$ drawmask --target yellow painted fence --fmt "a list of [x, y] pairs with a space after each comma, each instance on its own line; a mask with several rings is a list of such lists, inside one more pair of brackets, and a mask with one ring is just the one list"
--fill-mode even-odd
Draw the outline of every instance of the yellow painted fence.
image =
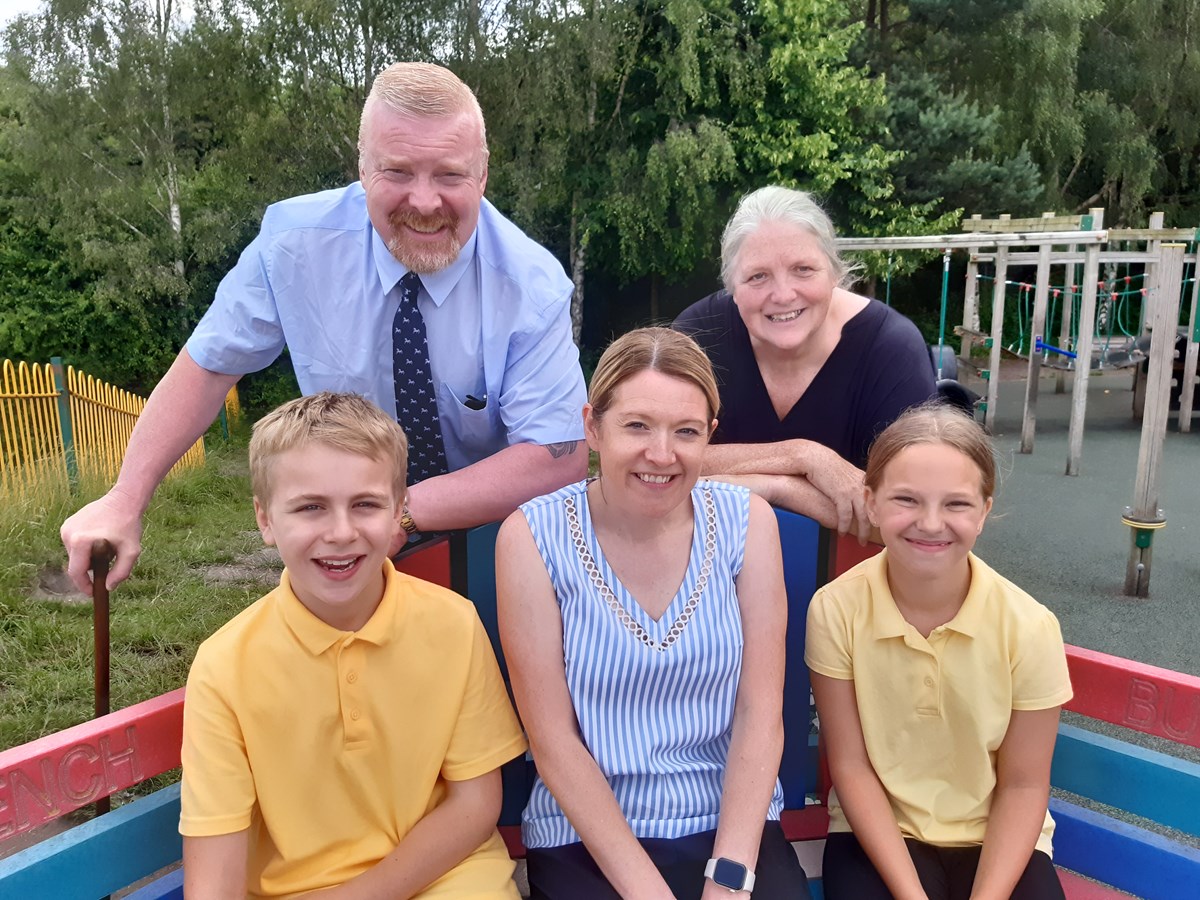
[[[0, 384], [0, 491], [9, 492], [43, 482], [71, 484], [79, 478], [104, 482], [115, 481], [134, 425], [145, 405], [145, 399], [98, 380], [69, 366], [64, 369], [58, 362], [44, 364], [14, 363], [7, 359], [3, 360]], [[204, 464], [204, 447], [202, 438], [179, 461], [171, 472]]]

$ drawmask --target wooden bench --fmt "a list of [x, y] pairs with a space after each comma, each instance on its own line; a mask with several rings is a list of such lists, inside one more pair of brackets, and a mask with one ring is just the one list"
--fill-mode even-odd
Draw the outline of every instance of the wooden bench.
[[[1145, 818], [1147, 825], [1173, 827], [1184, 835], [1178, 840], [1056, 796], [1051, 807], [1059, 826], [1054, 840], [1061, 878], [1070, 900], [1098, 900], [1121, 896], [1114, 887], [1151, 900], [1178, 900], [1196, 895], [1200, 879], [1200, 851], [1185, 842], [1200, 837], [1200, 765], [1063, 722], [1051, 777], [1055, 787]], [[88, 804], [179, 766], [183, 689], [0, 753], [0, 841], [7, 840]], [[171, 785], [0, 860], [0, 897], [93, 900], [160, 872], [180, 860], [179, 785]], [[823, 840], [828, 823], [817, 743], [810, 710], [808, 675], [802, 655], [806, 606], [817, 585], [868, 555], [852, 541], [831, 539], [810, 520], [781, 511], [779, 518], [789, 599], [788, 658], [784, 705], [786, 732], [781, 774], [785, 795], [784, 831], [792, 841]], [[1068, 708], [1077, 714], [1200, 748], [1200, 679], [1069, 646], [1068, 655], [1076, 695]], [[494, 641], [497, 634], [493, 550], [496, 528], [493, 524], [426, 547], [402, 561], [404, 570], [459, 590], [474, 601]], [[524, 856], [517, 823], [532, 779], [532, 765], [520, 759], [504, 767], [505, 797], [501, 831], [515, 857]], [[182, 875], [176, 868], [131, 895], [136, 900], [182, 898]], [[820, 897], [820, 878], [813, 878], [814, 893]]]
[[[183, 688], [10, 750], [0, 752], [0, 841], [18, 836], [81, 807], [179, 766], [184, 692]], [[7, 898], [100, 898], [180, 861], [182, 845], [178, 832], [179, 784], [174, 784], [44, 840], [0, 862], [0, 896]], [[183, 896], [180, 876], [157, 880], [138, 900]]]
[[[1200, 895], [1200, 764], [1140, 746], [1064, 721], [1059, 730], [1052, 770], [1053, 787], [1142, 819], [1147, 828], [1059, 797], [1051, 798], [1051, 811], [1057, 825], [1054, 839], [1056, 864], [1148, 900], [1179, 900]], [[1126, 660], [1077, 647], [1068, 647], [1068, 658], [1075, 695], [1066, 709], [1089, 719], [1148, 734], [1182, 745], [1200, 748], [1200, 678]], [[1170, 828], [1184, 835], [1178, 841], [1153, 829]]]

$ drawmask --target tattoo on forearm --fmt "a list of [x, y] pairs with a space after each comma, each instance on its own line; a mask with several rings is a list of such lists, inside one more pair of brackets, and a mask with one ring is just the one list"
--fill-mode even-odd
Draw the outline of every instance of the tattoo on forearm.
[[557, 459], [569, 454], [575, 453], [579, 441], [566, 441], [564, 442], [559, 442], [543, 445], [553, 458]]

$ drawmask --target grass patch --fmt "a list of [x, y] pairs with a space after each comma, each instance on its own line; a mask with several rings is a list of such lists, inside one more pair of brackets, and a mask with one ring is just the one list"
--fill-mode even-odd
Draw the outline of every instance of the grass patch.
[[[230, 563], [262, 547], [253, 518], [244, 440], [212, 449], [205, 467], [175, 476], [160, 488], [145, 519], [142, 555], [130, 578], [111, 592], [111, 704], [116, 710], [182, 686], [199, 642], [268, 589], [262, 583], [206, 581], [206, 567]], [[75, 509], [104, 492], [101, 485], [84, 486], [73, 496], [62, 488], [46, 484], [0, 504], [0, 659], [0, 748], [14, 746], [91, 718], [93, 705], [92, 607], [90, 601], [49, 597], [38, 587], [48, 574], [65, 568], [65, 555], [57, 533], [62, 521]]]

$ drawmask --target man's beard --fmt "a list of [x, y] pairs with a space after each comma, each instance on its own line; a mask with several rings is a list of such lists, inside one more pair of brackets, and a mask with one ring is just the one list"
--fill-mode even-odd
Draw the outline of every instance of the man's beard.
[[[393, 236], [387, 243], [388, 251], [408, 269], [419, 274], [428, 274], [445, 269], [456, 260], [462, 248], [462, 244], [457, 235], [459, 221], [452, 213], [425, 217], [409, 211], [399, 211], [388, 217]], [[405, 241], [403, 237], [409, 227], [422, 231], [432, 231], [445, 227], [445, 236], [437, 242]]]

